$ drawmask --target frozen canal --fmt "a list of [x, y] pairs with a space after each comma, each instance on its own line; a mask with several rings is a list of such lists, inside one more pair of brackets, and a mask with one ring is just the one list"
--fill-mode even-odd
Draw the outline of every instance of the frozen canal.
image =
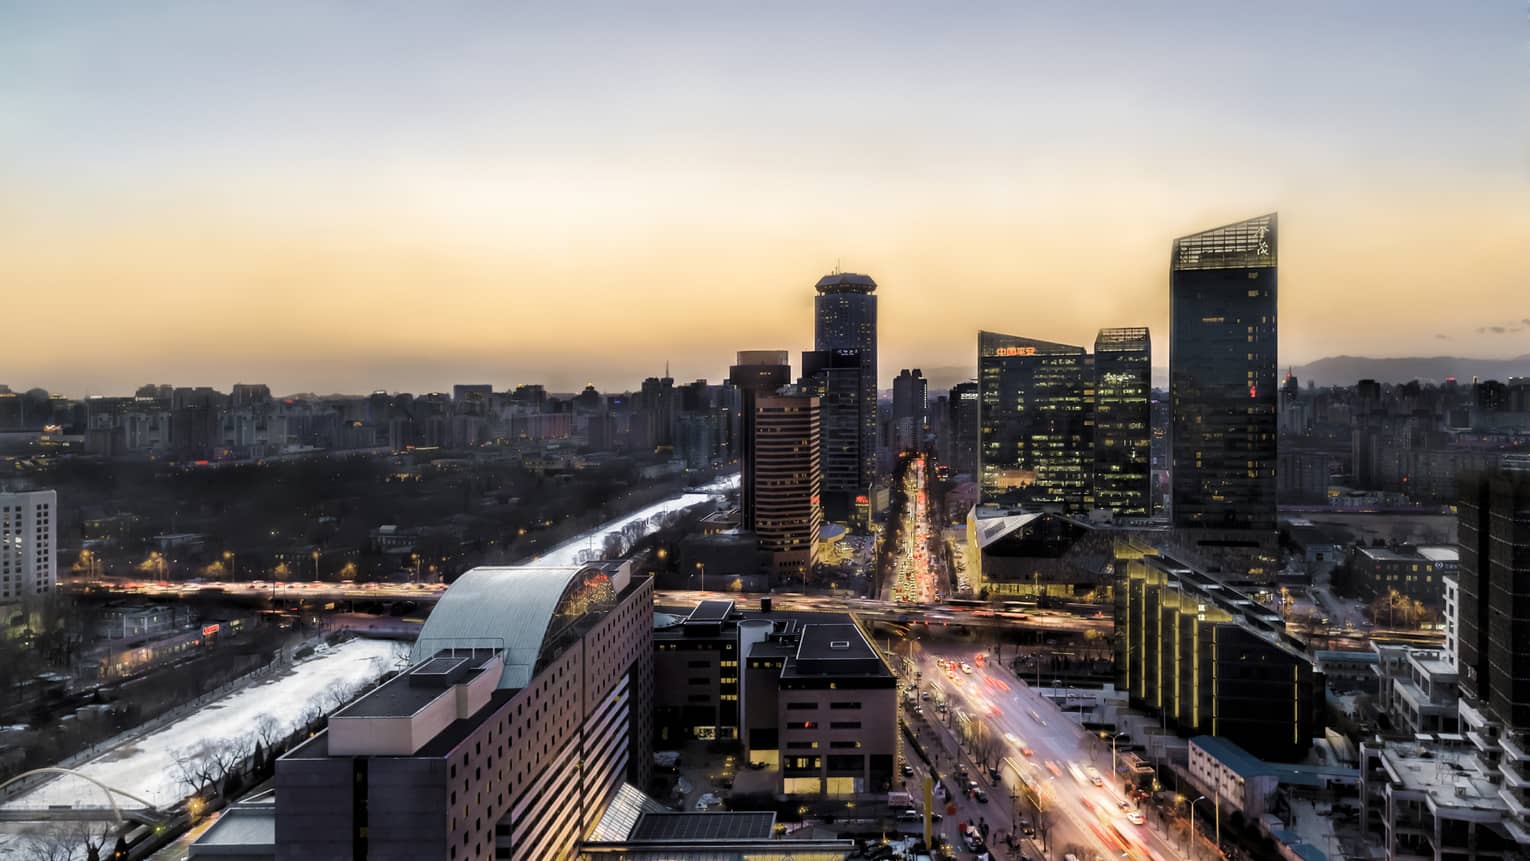
[[[233, 738], [250, 733], [263, 715], [272, 715], [285, 729], [296, 725], [311, 702], [324, 699], [326, 692], [335, 684], [355, 688], [368, 684], [388, 670], [395, 659], [395, 646], [392, 642], [358, 639], [300, 662], [286, 672], [254, 684], [133, 742], [98, 756], [77, 769], [91, 777], [161, 805], [171, 805], [187, 794], [175, 776], [175, 752], [192, 747], [200, 741]], [[602, 525], [560, 545], [531, 564], [540, 565], [578, 565], [581, 556], [598, 556], [608, 535], [621, 535], [630, 523], [643, 523], [642, 534], [652, 531], [649, 521], [660, 515], [680, 511], [714, 500], [717, 494], [738, 485], [737, 474], [694, 491], [678, 495]], [[54, 805], [102, 806], [105, 800], [86, 782], [67, 778], [51, 780], [5, 803], [6, 809], [39, 809]], [[0, 834], [0, 858], [5, 857], [6, 834]]]
[[608, 535], [620, 535], [629, 524], [643, 523], [645, 535], [653, 530], [645, 523], [658, 515], [682, 511], [713, 500], [717, 494], [739, 487], [739, 476], [735, 474], [696, 490], [675, 496], [626, 516], [609, 522], [556, 546], [553, 550], [530, 563], [541, 566], [563, 566], [579, 564], [581, 554], [587, 554], [589, 558], [598, 558]]
[[[75, 769], [108, 785], [130, 792], [161, 806], [173, 804], [188, 793], [175, 777], [174, 754], [203, 740], [230, 739], [250, 733], [263, 715], [272, 715], [286, 730], [295, 726], [310, 702], [323, 697], [333, 684], [356, 688], [370, 683], [392, 667], [396, 648], [393, 642], [357, 639], [299, 662], [286, 671], [246, 687], [148, 735], [103, 754]], [[87, 782], [70, 778], [55, 778], [5, 803], [6, 809], [38, 809], [52, 805], [105, 806], [105, 798]], [[136, 806], [129, 800], [118, 798], [126, 806]]]

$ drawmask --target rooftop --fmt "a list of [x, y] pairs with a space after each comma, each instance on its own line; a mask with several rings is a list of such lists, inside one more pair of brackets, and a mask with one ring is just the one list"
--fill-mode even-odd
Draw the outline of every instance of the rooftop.
[[775, 822], [775, 814], [771, 812], [649, 812], [641, 814], [627, 841], [684, 841], [688, 844], [711, 841], [725, 841], [745, 839], [766, 839], [771, 838]]
[[1332, 781], [1358, 781], [1358, 769], [1320, 765], [1272, 763], [1255, 757], [1230, 740], [1217, 736], [1200, 735], [1191, 739], [1191, 744], [1201, 749], [1242, 777], [1275, 776], [1280, 784], [1322, 788]]
[[1385, 742], [1380, 749], [1380, 755], [1391, 778], [1405, 789], [1426, 793], [1436, 806], [1502, 811], [1507, 807], [1498, 794], [1498, 787], [1479, 766], [1473, 748], [1463, 743], [1447, 745], [1428, 742], [1423, 739], [1410, 742]]
[[877, 285], [875, 281], [868, 275], [854, 273], [842, 273], [836, 272], [825, 276], [817, 282], [816, 288], [819, 293], [859, 293], [868, 294], [874, 292]]
[[335, 717], [409, 717], [442, 695], [449, 686], [465, 682], [478, 676], [495, 664], [490, 660], [495, 654], [493, 650], [466, 650], [454, 654], [444, 651], [396, 677], [360, 698], [337, 713]]

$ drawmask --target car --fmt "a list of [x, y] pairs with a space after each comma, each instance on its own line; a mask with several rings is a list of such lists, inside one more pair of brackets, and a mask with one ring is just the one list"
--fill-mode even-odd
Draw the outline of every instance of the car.
[[1006, 742], [1012, 745], [1019, 746], [1024, 743], [1012, 732], [1006, 732], [1003, 736]]
[[1034, 749], [1028, 746], [1022, 748], [1021, 751], [1022, 755], [1029, 757], [1034, 757], [1035, 753]]
[[899, 811], [896, 816], [896, 820], [902, 822], [914, 822], [922, 820], [922, 816], [918, 810], [912, 808], [908, 808]]
[[973, 792], [975, 799], [980, 803], [986, 803], [988, 800], [988, 796], [985, 790], [976, 787]]
[[964, 765], [958, 765], [957, 774], [959, 778], [965, 779], [969, 777], [969, 769]]
[[1036, 833], [1035, 825], [1028, 819], [1022, 819], [1019, 823], [1019, 828], [1023, 836], [1028, 837], [1034, 837]]
[[929, 691], [923, 691], [921, 694], [921, 701], [930, 701], [931, 696]]
[[1126, 811], [1130, 810], [1130, 806], [1129, 802], [1123, 799], [1116, 802], [1119, 809]]
[[905, 763], [902, 767], [902, 772], [903, 776], [908, 777], [913, 776], [915, 772], [914, 768], [911, 764]]
[[1145, 820], [1142, 814], [1136, 811], [1127, 812], [1127, 820], [1134, 825], [1144, 825]]
[[965, 674], [969, 674], [969, 675], [973, 672], [973, 668], [971, 664], [964, 662], [960, 664], [961, 671]]

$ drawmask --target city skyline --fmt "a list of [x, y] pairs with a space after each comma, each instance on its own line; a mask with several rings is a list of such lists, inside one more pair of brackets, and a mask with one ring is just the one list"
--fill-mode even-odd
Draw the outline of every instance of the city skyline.
[[81, 395], [120, 392], [153, 380], [192, 385], [259, 379], [279, 391], [441, 390], [458, 381], [546, 382], [551, 390], [628, 387], [670, 361], [674, 379], [721, 378], [737, 348], [811, 348], [812, 284], [832, 268], [871, 274], [881, 287], [881, 386], [898, 367], [972, 367], [976, 331], [1023, 329], [1064, 343], [1085, 343], [1101, 318], [1167, 332], [1167, 241], [1205, 226], [1279, 208], [1288, 235], [1281, 366], [1338, 354], [1511, 356], [1525, 352], [1530, 306], [1522, 306], [1516, 251], [1530, 227], [1516, 117], [1520, 8], [1502, 4], [1436, 9], [1423, 4], [1281, 7], [1227, 19], [1192, 3], [1167, 16], [1154, 11], [799, 7], [798, 15], [679, 6], [645, 14], [617, 8], [583, 18], [507, 8], [466, 17], [397, 8], [389, 15], [289, 7], [281, 14], [180, 5], [171, 12], [101, 6], [92, 17], [42, 7], [3, 13], [0, 83], [14, 108], [0, 126], [0, 278], [11, 284], [9, 313], [39, 322], [8, 337], [5, 383]]

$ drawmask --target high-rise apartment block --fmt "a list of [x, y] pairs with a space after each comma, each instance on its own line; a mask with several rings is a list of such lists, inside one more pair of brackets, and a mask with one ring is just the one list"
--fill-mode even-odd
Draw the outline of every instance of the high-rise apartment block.
[[17, 493], [0, 493], [0, 603], [19, 603], [53, 592], [57, 581], [57, 533], [58, 515], [57, 492], [48, 490]]
[[863, 459], [865, 410], [876, 405], [865, 401], [863, 356], [858, 350], [816, 350], [803, 352], [800, 390], [819, 398], [821, 419], [822, 508], [825, 520], [837, 523], [865, 527], [862, 505], [857, 502], [866, 498], [870, 491], [871, 476]]
[[739, 414], [738, 451], [741, 474], [740, 513], [740, 526], [748, 531], [755, 528], [755, 493], [754, 480], [756, 404], [760, 397], [773, 395], [790, 383], [790, 369], [786, 351], [753, 350], [737, 352], [737, 364], [730, 367], [729, 382], [737, 389]]

